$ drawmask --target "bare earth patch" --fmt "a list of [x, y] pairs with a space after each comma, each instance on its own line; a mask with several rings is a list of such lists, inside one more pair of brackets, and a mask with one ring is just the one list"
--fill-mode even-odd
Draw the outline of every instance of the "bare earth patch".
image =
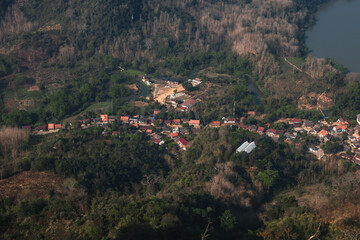
[[[171, 85], [155, 84], [155, 89], [153, 94], [155, 102], [156, 101], [157, 101], [162, 104], [165, 104], [165, 101], [168, 96], [174, 93], [175, 89], [178, 92], [184, 91], [185, 90], [182, 85]], [[168, 86], [170, 87], [165, 87]]]
[[55, 194], [63, 195], [69, 192], [69, 190], [63, 186], [65, 181], [62, 177], [50, 172], [45, 172], [27, 171], [5, 179], [0, 180], [0, 197], [7, 198], [22, 198], [28, 196], [44, 197], [48, 196], [50, 191], [51, 191]]
[[149, 103], [141, 101], [135, 101], [134, 104], [136, 107], [143, 107], [149, 105]]
[[39, 86], [36, 85], [31, 87], [26, 91], [31, 92], [36, 91], [40, 91], [40, 90]]
[[319, 108], [322, 109], [327, 109], [333, 106], [333, 102], [329, 94], [325, 93], [320, 94], [312, 93], [311, 93], [306, 96], [302, 96], [298, 101], [298, 108], [304, 110], [311, 110]]
[[130, 84], [125, 86], [131, 90], [136, 91], [134, 92], [138, 91], [138, 88], [136, 84]]

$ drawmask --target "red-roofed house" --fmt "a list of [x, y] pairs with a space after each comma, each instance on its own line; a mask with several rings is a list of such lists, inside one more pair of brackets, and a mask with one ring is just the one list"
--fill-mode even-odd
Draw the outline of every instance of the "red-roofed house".
[[260, 127], [257, 129], [257, 133], [262, 134], [264, 133], [265, 129], [264, 127]]
[[278, 136], [285, 133], [284, 132], [283, 130], [272, 129], [268, 129], [267, 131], [267, 135], [272, 136]]
[[151, 134], [153, 132], [152, 129], [147, 129], [146, 132], [147, 134]]
[[157, 115], [157, 114], [161, 113], [161, 110], [154, 110], [153, 115]]
[[62, 125], [60, 124], [55, 124], [55, 129], [61, 129], [62, 127]]
[[302, 124], [302, 120], [300, 119], [298, 119], [294, 118], [294, 120], [293, 118], [291, 122], [294, 124]]
[[181, 149], [182, 147], [183, 151], [184, 149], [185, 151], [188, 144], [188, 142], [183, 138], [181, 138], [177, 140], [177, 142]]
[[234, 118], [229, 118], [228, 121], [228, 123], [232, 124], [236, 123], [236, 119]]
[[115, 136], [120, 135], [120, 132], [116, 131], [113, 131], [112, 134], [112, 136]]
[[29, 125], [25, 126], [22, 126], [22, 129], [25, 129], [30, 131], [31, 130], [31, 126]]
[[48, 130], [54, 130], [55, 128], [55, 124], [51, 123], [49, 123], [48, 126]]
[[182, 104], [181, 107], [186, 109], [187, 110], [194, 106], [197, 102], [198, 104], [198, 100], [191, 99], [187, 101]]

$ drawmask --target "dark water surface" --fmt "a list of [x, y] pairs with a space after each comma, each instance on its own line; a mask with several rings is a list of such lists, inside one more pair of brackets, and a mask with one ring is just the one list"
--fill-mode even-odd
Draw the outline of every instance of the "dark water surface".
[[310, 54], [320, 58], [332, 58], [344, 65], [351, 71], [356, 72], [360, 72], [360, 0], [336, 0], [324, 5], [317, 14], [317, 21], [314, 27], [307, 32], [306, 44], [311, 50]]

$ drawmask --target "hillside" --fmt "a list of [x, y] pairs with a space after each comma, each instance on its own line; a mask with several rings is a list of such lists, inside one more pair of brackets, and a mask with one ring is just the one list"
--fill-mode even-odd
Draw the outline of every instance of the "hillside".
[[[359, 171], [355, 163], [360, 157], [360, 129], [355, 117], [360, 111], [360, 83], [346, 75], [348, 69], [331, 59], [317, 59], [308, 54], [304, 36], [306, 29], [314, 23], [314, 14], [326, 0], [151, 0], [73, 1], [53, 0], [2, 0], [0, 7], [0, 239], [284, 239], [358, 239], [360, 231], [359, 206]], [[241, 145], [252, 142], [254, 148], [248, 152], [237, 151]]]

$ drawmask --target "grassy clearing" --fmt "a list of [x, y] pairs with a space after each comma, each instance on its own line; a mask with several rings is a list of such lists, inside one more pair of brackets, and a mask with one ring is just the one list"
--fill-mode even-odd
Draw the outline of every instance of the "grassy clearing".
[[68, 118], [64, 119], [64, 121], [70, 121], [75, 119], [79, 116], [85, 115], [86, 113], [90, 112], [101, 113], [105, 113], [111, 110], [111, 101], [107, 102], [103, 102], [97, 103], [91, 105], [81, 112], [75, 115]]
[[287, 60], [299, 68], [301, 68], [301, 67], [305, 62], [306, 61], [302, 58], [294, 57], [292, 58], [288, 58]]
[[104, 102], [96, 103], [91, 105], [82, 112], [81, 114], [85, 112], [94, 111], [106, 111], [111, 109], [111, 103], [110, 101], [108, 102]]
[[141, 76], [145, 75], [145, 73], [138, 70], [131, 69], [127, 69], [127, 70], [121, 72], [124, 74], [128, 76]]

